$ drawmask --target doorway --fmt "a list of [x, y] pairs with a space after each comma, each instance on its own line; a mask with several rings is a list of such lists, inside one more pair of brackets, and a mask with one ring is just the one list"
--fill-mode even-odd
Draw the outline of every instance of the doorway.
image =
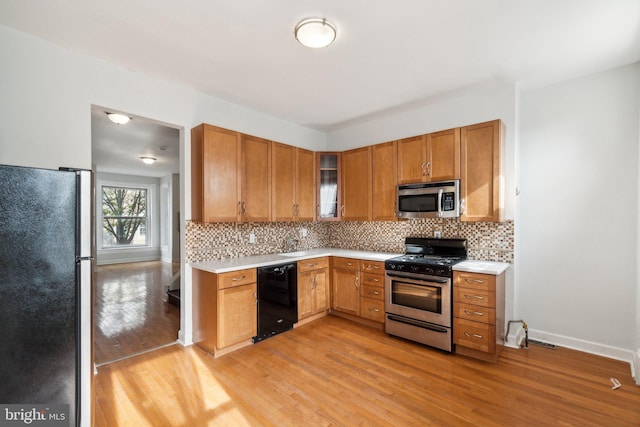
[[92, 161], [94, 173], [95, 217], [93, 337], [94, 341], [94, 361], [97, 366], [177, 342], [180, 326], [180, 176], [180, 130], [150, 119], [126, 114], [131, 120], [125, 124], [117, 124], [110, 121], [108, 115], [112, 110], [92, 105], [91, 118], [92, 144]]

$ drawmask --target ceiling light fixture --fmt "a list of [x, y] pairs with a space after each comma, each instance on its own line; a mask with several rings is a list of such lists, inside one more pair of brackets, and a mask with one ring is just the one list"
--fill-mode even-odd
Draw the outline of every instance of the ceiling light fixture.
[[131, 119], [131, 118], [125, 115], [116, 113], [107, 113], [108, 118], [114, 123], [117, 124], [124, 124], [128, 123]]
[[337, 32], [336, 27], [324, 18], [308, 18], [301, 21], [296, 25], [294, 34], [298, 42], [307, 47], [314, 48], [321, 48], [329, 46], [335, 40]]
[[143, 156], [144, 157], [140, 157], [140, 158], [144, 163], [149, 165], [154, 163], [156, 160], [156, 158]]

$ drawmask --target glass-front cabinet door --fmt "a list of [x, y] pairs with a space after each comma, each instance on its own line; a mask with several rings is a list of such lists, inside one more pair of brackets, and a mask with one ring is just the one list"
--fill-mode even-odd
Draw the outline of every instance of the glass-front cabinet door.
[[339, 220], [341, 215], [340, 210], [340, 167], [341, 153], [316, 153], [317, 157], [318, 176], [317, 183], [317, 220], [324, 221]]

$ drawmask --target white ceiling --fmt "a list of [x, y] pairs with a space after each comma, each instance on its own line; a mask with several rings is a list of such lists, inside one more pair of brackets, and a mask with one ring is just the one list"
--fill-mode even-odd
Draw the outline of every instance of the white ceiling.
[[[160, 178], [172, 174], [180, 173], [179, 162], [179, 130], [168, 127], [148, 119], [133, 116], [130, 122], [124, 125], [116, 125], [108, 119], [106, 112], [112, 112], [98, 106], [93, 106], [91, 117], [92, 147], [92, 163], [98, 172], [103, 172]], [[144, 164], [141, 160], [142, 156], [155, 158], [156, 162], [151, 165]]]
[[[369, 116], [442, 97], [466, 87], [502, 82], [536, 86], [640, 61], [640, 0], [336, 0], [277, 0], [261, 1], [239, 0], [112, 0], [107, 2], [62, 0], [1, 0], [0, 23], [82, 53], [193, 88], [217, 97], [294, 123], [327, 132], [365, 119]], [[313, 16], [329, 18], [338, 28], [337, 42], [325, 49], [307, 49], [294, 40], [293, 29], [298, 21]]]
[[[72, 49], [150, 75], [157, 76], [300, 125], [328, 132], [374, 113], [429, 99], [462, 88], [496, 80], [534, 84], [588, 74], [640, 60], [640, 0], [318, 0], [184, 0], [111, 0], [107, 2], [62, 0], [1, 0], [0, 23]], [[306, 49], [295, 41], [292, 30], [298, 21], [311, 16], [328, 17], [338, 28], [337, 41], [327, 49]]]

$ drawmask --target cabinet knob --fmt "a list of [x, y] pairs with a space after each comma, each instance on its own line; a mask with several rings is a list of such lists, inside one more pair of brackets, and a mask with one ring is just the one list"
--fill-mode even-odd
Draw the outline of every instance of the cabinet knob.
[[244, 275], [240, 276], [237, 276], [232, 278], [232, 281], [237, 281], [245, 279], [247, 277]]
[[484, 297], [479, 295], [472, 295], [464, 294], [463, 296], [467, 299], [473, 299], [480, 300], [484, 300]]
[[381, 311], [377, 308], [369, 308], [368, 310], [371, 311], [378, 312]]
[[368, 294], [377, 295], [381, 294], [378, 292], [380, 291], [369, 291]]

